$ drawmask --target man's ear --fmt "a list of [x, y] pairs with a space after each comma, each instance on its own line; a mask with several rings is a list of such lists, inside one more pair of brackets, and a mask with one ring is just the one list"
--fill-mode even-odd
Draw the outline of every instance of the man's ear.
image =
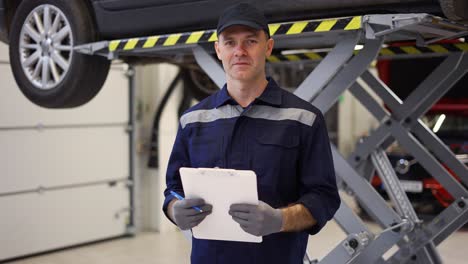
[[214, 46], [218, 59], [221, 60], [220, 52], [219, 48], [219, 44], [217, 40], [214, 44]]
[[269, 57], [271, 55], [274, 45], [274, 40], [271, 38], [270, 37], [267, 41], [266, 57]]

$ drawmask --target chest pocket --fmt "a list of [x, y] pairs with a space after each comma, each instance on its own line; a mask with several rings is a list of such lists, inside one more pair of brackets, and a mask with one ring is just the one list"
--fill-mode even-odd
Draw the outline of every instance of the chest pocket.
[[210, 168], [215, 167], [222, 167], [222, 154], [221, 156], [224, 141], [222, 136], [218, 133], [214, 133], [211, 128], [198, 128], [197, 131], [193, 133], [189, 140], [189, 152], [191, 164], [192, 167], [206, 167]]
[[[268, 175], [275, 175], [287, 172], [294, 173], [299, 150], [300, 139], [294, 127], [284, 126], [279, 126], [272, 129], [266, 128], [257, 130], [253, 147], [252, 157], [253, 167], [261, 175], [260, 178], [268, 177]], [[273, 179], [267, 179], [270, 183], [275, 184], [277, 180]]]
[[265, 131], [265, 132], [257, 134], [256, 139], [257, 143], [262, 147], [268, 147], [268, 146], [284, 148], [296, 148], [299, 144], [299, 138], [295, 135], [281, 135], [281, 133], [276, 133], [273, 131]]

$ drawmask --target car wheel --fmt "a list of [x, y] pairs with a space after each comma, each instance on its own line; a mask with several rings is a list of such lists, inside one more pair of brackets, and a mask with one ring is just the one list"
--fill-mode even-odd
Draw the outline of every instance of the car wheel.
[[14, 16], [11, 28], [10, 41], [10, 62], [15, 79], [22, 93], [31, 101], [40, 106], [50, 108], [67, 108], [79, 106], [88, 102], [99, 92], [107, 76], [111, 62], [103, 57], [86, 55], [74, 52], [73, 47], [80, 44], [92, 42], [97, 40], [97, 33], [89, 10], [84, 1], [78, 0], [24, 0], [19, 6]]

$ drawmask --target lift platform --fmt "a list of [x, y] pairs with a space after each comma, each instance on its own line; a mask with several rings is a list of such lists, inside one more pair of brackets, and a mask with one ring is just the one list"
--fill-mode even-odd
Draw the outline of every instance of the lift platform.
[[[267, 60], [271, 63], [292, 63], [310, 61], [317, 63], [315, 68], [293, 92], [326, 113], [345, 90], [349, 90], [369, 111], [380, 122], [380, 126], [358, 144], [354, 152], [345, 159], [332, 143], [332, 149], [336, 174], [341, 185], [354, 194], [364, 209], [384, 230], [374, 234], [344, 201], [335, 216], [335, 220], [348, 236], [318, 263], [443, 263], [435, 247], [468, 221], [468, 169], [453, 153], [419, 118], [468, 72], [468, 45], [463, 42], [455, 44], [434, 44], [440, 40], [460, 38], [468, 34], [468, 26], [426, 14], [384, 14], [282, 23], [269, 25], [272, 36], [275, 40], [275, 53]], [[217, 40], [215, 29], [203, 31], [96, 42], [79, 46], [75, 50], [83, 53], [105, 56], [110, 59], [128, 56], [144, 56], [157, 57], [180, 63], [193, 58], [210, 78], [220, 87], [225, 83], [223, 70], [213, 55], [212, 42]], [[454, 197], [455, 201], [427, 224], [418, 219], [384, 151], [393, 141], [398, 141]], [[381, 81], [369, 71], [371, 63], [379, 57], [415, 57], [419, 56], [445, 56], [444, 60], [404, 101], [399, 98]], [[375, 169], [379, 172], [396, 208], [394, 210], [369, 183]], [[418, 45], [394, 47], [387, 44], [399, 41], [413, 41]], [[363, 88], [364, 83], [385, 103], [386, 108]], [[305, 52], [285, 55], [283, 51], [293, 49], [309, 50]], [[394, 246], [398, 247], [394, 254], [384, 259], [383, 255]], [[362, 50], [355, 51], [356, 45], [362, 45]], [[457, 175], [458, 179], [452, 176], [448, 168]], [[303, 263], [311, 263], [306, 255]]]

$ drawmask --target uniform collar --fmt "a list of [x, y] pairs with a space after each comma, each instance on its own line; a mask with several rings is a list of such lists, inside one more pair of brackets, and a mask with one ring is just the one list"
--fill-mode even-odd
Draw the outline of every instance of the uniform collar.
[[[281, 88], [277, 84], [271, 77], [267, 77], [268, 82], [267, 86], [261, 95], [257, 97], [255, 101], [261, 101], [271, 105], [279, 106], [282, 101], [281, 92]], [[237, 103], [229, 94], [227, 90], [227, 85], [226, 83], [218, 94], [216, 100], [216, 108], [217, 108], [227, 103], [231, 102], [236, 105]]]

